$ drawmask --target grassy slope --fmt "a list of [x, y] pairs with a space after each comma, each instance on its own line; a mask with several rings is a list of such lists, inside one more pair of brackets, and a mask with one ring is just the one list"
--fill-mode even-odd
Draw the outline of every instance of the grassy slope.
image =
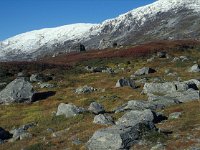
[[[78, 138], [84, 143], [89, 139], [96, 130], [105, 126], [96, 125], [92, 123], [94, 115], [87, 113], [66, 120], [63, 116], [59, 117], [55, 117], [54, 114], [57, 108], [58, 104], [62, 102], [67, 103], [74, 103], [75, 105], [87, 108], [92, 101], [97, 101], [105, 106], [106, 110], [111, 111], [116, 107], [125, 103], [126, 101], [134, 99], [147, 99], [145, 95], [140, 95], [142, 87], [136, 90], [127, 87], [121, 88], [114, 88], [116, 81], [123, 76], [128, 77], [139, 68], [144, 66], [148, 66], [159, 69], [157, 70], [159, 71], [146, 77], [160, 77], [168, 81], [176, 80], [178, 77], [169, 77], [164, 75], [164, 70], [169, 68], [178, 73], [178, 76], [185, 80], [195, 78], [199, 78], [199, 73], [188, 73], [187, 68], [200, 58], [200, 52], [198, 48], [184, 50], [183, 44], [177, 48], [177, 43], [171, 47], [168, 53], [172, 56], [178, 56], [185, 55], [193, 58], [193, 61], [180, 63], [180, 62], [171, 63], [171, 61], [166, 59], [157, 59], [151, 63], [147, 63], [146, 60], [149, 56], [141, 57], [128, 57], [127, 53], [133, 49], [129, 47], [125, 54], [122, 50], [118, 50], [123, 57], [104, 58], [105, 53], [101, 52], [99, 58], [91, 59], [98, 56], [94, 54], [88, 56], [87, 61], [80, 61], [86, 59], [86, 54], [75, 54], [76, 56], [76, 64], [73, 64], [73, 69], [65, 68], [61, 69], [57, 67], [47, 68], [49, 67], [39, 70], [47, 73], [51, 73], [55, 74], [55, 80], [51, 83], [56, 83], [59, 87], [49, 90], [56, 91], [56, 95], [53, 96], [41, 101], [36, 102], [32, 104], [15, 104], [7, 106], [0, 106], [0, 126], [8, 130], [33, 121], [38, 122], [38, 126], [29, 130], [34, 135], [32, 139], [24, 140], [0, 145], [0, 149], [5, 149], [9, 150], [18, 149], [29, 147], [29, 149], [58, 149], [71, 148], [75, 150], [84, 149], [84, 144], [78, 145], [73, 144], [71, 140]], [[181, 118], [176, 120], [170, 120], [157, 126], [173, 129], [173, 134], [166, 139], [167, 149], [183, 149], [194, 143], [194, 141], [187, 140], [185, 143], [183, 139], [187, 139], [189, 133], [198, 137], [200, 134], [199, 130], [191, 130], [200, 125], [200, 115], [199, 102], [190, 102], [190, 103], [173, 106], [165, 110], [164, 113], [168, 114], [175, 111], [180, 110], [184, 112]], [[85, 72], [82, 67], [89, 64], [94, 66], [101, 65], [99, 66], [106, 65], [112, 67], [120, 65], [126, 70], [115, 75], [111, 75], [104, 73], [91, 73]], [[87, 84], [97, 88], [105, 88], [105, 92], [96, 92], [89, 94], [85, 94], [77, 95], [72, 91], [76, 88]], [[71, 66], [73, 62], [68, 60], [69, 56], [62, 56], [53, 59], [47, 58], [43, 61], [52, 64], [55, 62], [60, 65], [66, 64], [68, 62]], [[57, 131], [69, 128], [69, 130], [62, 137], [56, 138], [51, 138], [51, 133], [47, 131], [48, 127]], [[112, 116], [116, 119], [118, 118], [123, 114], [115, 114]], [[36, 89], [39, 91], [48, 91], [48, 89]], [[154, 51], [159, 51], [155, 45], [153, 47]], [[115, 54], [113, 50], [105, 51], [111, 53]], [[33, 70], [29, 70], [29, 72], [35, 72], [34, 68]], [[177, 133], [181, 138], [176, 138]], [[140, 52], [140, 56], [144, 56], [144, 54]], [[126, 63], [130, 60], [130, 64]], [[103, 99], [102, 96], [106, 96]], [[143, 150], [145, 147], [141, 147]]]

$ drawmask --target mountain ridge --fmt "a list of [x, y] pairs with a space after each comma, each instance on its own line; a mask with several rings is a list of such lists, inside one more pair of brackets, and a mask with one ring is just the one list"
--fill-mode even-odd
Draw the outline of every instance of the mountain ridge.
[[[0, 60], [29, 60], [38, 58], [38, 56], [53, 55], [57, 53], [63, 53], [77, 51], [77, 45], [82, 44], [88, 49], [103, 49], [112, 47], [114, 42], [119, 46], [141, 43], [154, 40], [155, 39], [184, 39], [200, 37], [198, 24], [200, 21], [198, 12], [200, 11], [200, 0], [159, 0], [151, 4], [141, 7], [132, 10], [115, 18], [106, 20], [99, 24], [83, 24], [85, 23], [74, 24], [53, 28], [49, 28], [23, 33], [0, 42]], [[189, 18], [192, 22], [186, 22]], [[181, 31], [178, 30], [183, 27]], [[187, 18], [187, 20], [183, 19]]]

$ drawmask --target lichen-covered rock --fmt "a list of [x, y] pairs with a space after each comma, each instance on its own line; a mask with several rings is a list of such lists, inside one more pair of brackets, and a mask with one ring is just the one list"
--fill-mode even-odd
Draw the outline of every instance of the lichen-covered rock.
[[12, 103], [16, 103], [31, 102], [34, 94], [33, 86], [27, 81], [22, 77], [16, 79], [7, 85], [0, 93], [0, 103], [5, 103], [9, 104]]
[[56, 116], [63, 115], [67, 118], [76, 116], [77, 115], [84, 112], [85, 110], [82, 108], [80, 108], [72, 104], [67, 104], [61, 103], [60, 105], [59, 103], [58, 109], [56, 115]]

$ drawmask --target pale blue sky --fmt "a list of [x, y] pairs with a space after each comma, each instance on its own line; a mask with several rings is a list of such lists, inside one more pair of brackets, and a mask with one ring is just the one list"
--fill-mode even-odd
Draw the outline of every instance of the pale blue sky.
[[154, 2], [156, 0], [0, 0], [0, 19], [1, 17], [0, 26], [0, 40], [3, 40], [9, 37], [25, 32], [37, 29], [59, 26], [74, 23], [99, 23], [106, 19], [112, 18], [135, 8]]

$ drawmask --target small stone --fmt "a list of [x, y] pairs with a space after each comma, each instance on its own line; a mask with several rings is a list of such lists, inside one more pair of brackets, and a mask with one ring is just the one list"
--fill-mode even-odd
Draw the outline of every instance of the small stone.
[[162, 58], [166, 58], [167, 53], [165, 52], [157, 52], [157, 57]]
[[52, 88], [57, 87], [53, 84], [47, 83], [39, 83], [40, 88]]
[[180, 112], [175, 112], [173, 114], [172, 112], [169, 116], [169, 119], [176, 119], [181, 118], [179, 117], [183, 114]]
[[196, 64], [192, 66], [189, 70], [189, 72], [200, 72], [200, 65]]

